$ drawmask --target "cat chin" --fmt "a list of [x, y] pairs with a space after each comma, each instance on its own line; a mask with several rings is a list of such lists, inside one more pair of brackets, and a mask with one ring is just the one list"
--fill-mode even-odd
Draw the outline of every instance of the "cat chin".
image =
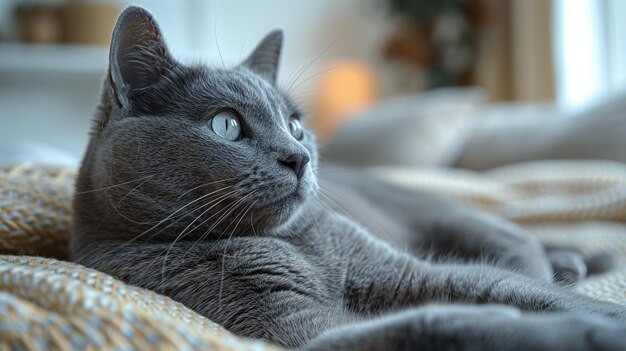
[[313, 177], [309, 177], [308, 179], [300, 181], [298, 185], [294, 187], [292, 191], [286, 191], [281, 194], [283, 196], [271, 196], [274, 194], [259, 194], [257, 199], [250, 199], [254, 204], [249, 212], [251, 224], [250, 228], [254, 235], [276, 235], [281, 232], [288, 230], [289, 226], [298, 220], [307, 203], [312, 201], [316, 197], [319, 186]]
[[306, 207], [306, 203], [310, 200], [312, 191], [310, 190], [304, 193], [301, 191], [295, 192], [291, 195], [286, 197], [279, 201], [275, 201], [271, 204], [262, 206], [257, 208], [257, 216], [255, 226], [256, 231], [265, 235], [277, 235], [282, 232], [288, 231], [288, 229], [301, 215]]
[[309, 179], [303, 179], [299, 182], [291, 189], [286, 189], [283, 193], [275, 195], [276, 194], [266, 194], [260, 195], [257, 201], [257, 208], [265, 208], [279, 212], [290, 207], [300, 206], [311, 198], [315, 196], [318, 190], [318, 185], [314, 178], [310, 177]]
[[289, 229], [297, 220], [303, 212], [304, 206], [303, 204], [299, 205], [288, 214], [282, 212], [276, 222], [273, 226], [269, 226], [265, 231], [266, 234], [272, 236], [280, 236], [285, 234], [289, 235], [290, 231]]

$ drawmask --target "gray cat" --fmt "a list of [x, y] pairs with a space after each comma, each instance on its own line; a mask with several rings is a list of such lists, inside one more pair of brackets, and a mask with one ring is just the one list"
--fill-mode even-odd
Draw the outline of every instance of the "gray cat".
[[[323, 164], [320, 183], [347, 205], [348, 216], [330, 208], [335, 203], [319, 192], [315, 139], [302, 123], [303, 113], [275, 84], [283, 33], [271, 32], [243, 64], [230, 70], [181, 65], [170, 56], [154, 19], [144, 10], [131, 6], [120, 16], [112, 38], [109, 69], [91, 139], [78, 177], [71, 254], [72, 260], [112, 275], [128, 283], [165, 294], [241, 336], [264, 339], [289, 348], [312, 350], [358, 349], [363, 350], [447, 349], [464, 350], [617, 350], [626, 348], [626, 308], [588, 298], [550, 282], [551, 266], [541, 246], [513, 225], [428, 194], [404, 191], [353, 170]], [[452, 261], [420, 259], [418, 248], [425, 248], [436, 256], [456, 258]]]

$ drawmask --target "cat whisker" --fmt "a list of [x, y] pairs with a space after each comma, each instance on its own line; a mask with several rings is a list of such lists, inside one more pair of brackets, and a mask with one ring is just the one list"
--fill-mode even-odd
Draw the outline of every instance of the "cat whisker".
[[[317, 229], [319, 230], [320, 228], [319, 222], [317, 218], [313, 212], [313, 208], [312, 208], [310, 203], [309, 202], [305, 202], [305, 206], [310, 214], [310, 216], [312, 219]], [[314, 200], [316, 200], [315, 198]]]
[[[350, 214], [341, 203], [339, 199], [331, 192], [327, 189], [320, 185], [320, 195], [324, 197], [333, 204], [337, 207], [336, 211], [330, 210], [337, 216], [337, 211], [341, 211], [343, 215], [344, 215], [352, 221], [356, 223], [360, 222]], [[378, 224], [372, 221], [371, 224], [375, 225], [380, 234], [381, 235], [387, 238], [388, 243], [393, 246], [391, 238], [389, 234]], [[395, 274], [399, 277], [401, 277], [400, 273], [392, 267]], [[332, 200], [331, 196], [335, 198], [337, 200]], [[320, 204], [324, 204], [320, 202]]]
[[343, 64], [335, 66], [325, 69], [324, 69], [305, 78], [289, 89], [291, 90], [296, 90], [305, 83], [323, 74], [347, 67], [349, 65]]
[[295, 70], [294, 76], [291, 77], [286, 84], [286, 90], [289, 95], [292, 92], [293, 86], [301, 76], [303, 74], [315, 63], [324, 55], [334, 46], [339, 42], [341, 38], [338, 38], [325, 47], [321, 52], [317, 55], [307, 64], [303, 67]]
[[[150, 228], [136, 236], [132, 239], [127, 242], [128, 245], [144, 235], [155, 229], [164, 222], [171, 218], [177, 213], [183, 210], [191, 205], [216, 193], [222, 191], [226, 190], [233, 187], [235, 185], [231, 185], [214, 191], [210, 193], [203, 195], [196, 199], [184, 205]], [[203, 207], [208, 204], [203, 204], [198, 208], [194, 209], [194, 211], [199, 209]], [[221, 194], [217, 197], [221, 200], [221, 197], [226, 195]], [[160, 232], [167, 227], [166, 227], [151, 236], [152, 237]], [[230, 194], [236, 190], [229, 192], [226, 196]], [[210, 201], [207, 203], [209, 204], [212, 202]]]
[[[195, 231], [198, 228], [216, 216], [221, 214], [225, 211], [228, 211], [232, 209], [241, 199], [237, 201], [224, 207], [201, 223], [199, 224], [191, 230], [191, 232]], [[206, 238], [206, 237], [214, 227], [215, 226], [211, 226], [208, 231], [205, 231], [198, 239], [194, 241], [191, 248], [193, 249], [197, 244]], [[183, 257], [183, 258], [186, 257], [187, 252]]]
[[[184, 260], [188, 253], [192, 251], [195, 246], [205, 238], [211, 231], [216, 226], [220, 223], [222, 218], [229, 215], [241, 204], [242, 204], [245, 199], [253, 195], [255, 193], [251, 191], [251, 193], [238, 200], [232, 204], [222, 209], [210, 217], [202, 223], [206, 222], [223, 211], [229, 209], [227, 214], [226, 212], [218, 221], [205, 232], [196, 240], [188, 251], [183, 255], [182, 259]], [[166, 253], [165, 258], [163, 264], [165, 265], [169, 251], [172, 248], [173, 244], [168, 247], [168, 253]], [[161, 278], [164, 279], [165, 266], [162, 267], [161, 274]], [[253, 204], [249, 206], [246, 212], [255, 205], [258, 200], [253, 203]], [[234, 229], [236, 231], [236, 225]], [[175, 239], [179, 241], [179, 238]], [[194, 228], [191, 232], [193, 232]], [[201, 226], [202, 224], [198, 225]]]
[[[152, 225], [156, 224], [158, 227], [159, 223], [165, 221], [162, 219], [153, 219], [145, 221], [137, 221], [129, 217], [121, 212], [118, 208], [114, 207], [113, 209], [115, 210], [118, 215], [127, 221], [138, 225]], [[167, 218], [170, 219], [178, 219], [183, 217], [189, 214], [186, 212], [182, 212], [178, 214], [175, 214], [171, 213], [171, 218]], [[198, 209], [201, 205], [198, 207], [189, 209], [189, 212], [193, 212]], [[115, 205], [111, 204], [112, 208]]]
[[[112, 213], [112, 209], [108, 209], [106, 214], [105, 214], [100, 222], [95, 227], [92, 233], [96, 233], [100, 228], [102, 225], [110, 215]], [[136, 187], [132, 189], [119, 201], [121, 201], [125, 198], [133, 191], [137, 188]], [[148, 179], [143, 181], [140, 185], [144, 183], [151, 178]], [[149, 177], [153, 177], [156, 175], [153, 175]], [[127, 185], [130, 182], [126, 182]], [[144, 177], [142, 178], [146, 178], [148, 177]], [[135, 180], [133, 181], [138, 181], [136, 180]], [[106, 191], [105, 194], [107, 194]]]
[[[218, 220], [201, 236], [203, 237], [208, 234], [223, 222], [232, 212], [238, 208], [238, 206], [242, 204], [245, 200], [247, 198], [254, 194], [256, 192], [251, 192], [234, 203], [228, 208], [227, 212], [223, 213]], [[216, 213], [207, 220], [206, 222], [212, 218], [214, 216], [218, 214]], [[218, 239], [222, 238], [221, 237], [221, 233], [219, 238]]]
[[[105, 193], [105, 195], [110, 204], [112, 210], [113, 210], [120, 216], [126, 220], [132, 223], [137, 224], [147, 224], [139, 221], [136, 221], [124, 215], [119, 211], [118, 207], [128, 196], [142, 185], [146, 183], [147, 181], [151, 179], [152, 178], [150, 178], [143, 181], [132, 189], [113, 205], [112, 200], [108, 195], [108, 193]], [[110, 213], [110, 209], [109, 212], [107, 213]]]
[[79, 192], [75, 192], [74, 195], [80, 195], [101, 191], [105, 191], [109, 189], [117, 187], [136, 182], [142, 180], [146, 178], [151, 178], [157, 175], [149, 175], [147, 176], [141, 177], [136, 179], [124, 182], [117, 184], [104, 187], [95, 189], [92, 189], [84, 191]]
[[[336, 210], [340, 211], [345, 216], [353, 221], [358, 223], [359, 221], [347, 211], [339, 198], [334, 194], [324, 187], [320, 185], [320, 190], [319, 194], [332, 203], [337, 208]], [[381, 225], [376, 222], [372, 221], [371, 224], [375, 226], [377, 230], [382, 236], [386, 237], [388, 242], [393, 246], [393, 240], [391, 240], [391, 236], [389, 234]]]
[[[140, 225], [152, 225], [156, 224], [157, 227], [162, 222], [168, 219], [179, 219], [205, 206], [201, 203], [199, 206], [192, 208], [188, 209], [188, 211], [182, 212], [178, 214], [174, 212], [169, 214], [168, 218], [162, 219], [157, 219], [145, 221], [137, 221], [127, 216], [120, 211], [116, 208], [114, 208], [119, 216], [132, 223]], [[218, 190], [223, 190], [222, 188]], [[163, 197], [166, 198], [168, 197]]]
[[224, 272], [226, 252], [231, 239], [235, 232], [241, 221], [249, 211], [259, 200], [257, 198], [252, 204], [248, 206], [246, 210], [242, 212], [242, 214], [226, 242], [226, 243], [222, 257], [222, 265], [221, 270], [220, 287], [218, 297], [219, 305], [221, 311], [222, 301], [222, 297], [224, 282]]
[[[238, 190], [234, 190], [230, 192], [201, 206], [201, 208], [212, 205], [209, 207], [199, 215], [195, 217], [190, 224], [185, 227], [177, 236], [176, 241], [180, 240], [190, 233], [194, 232], [201, 224], [189, 230], [189, 227], [195, 222], [202, 217], [209, 211], [226, 200]], [[158, 232], [150, 236], [152, 237], [158, 233]], [[218, 213], [222, 211], [220, 210]]]
[[135, 137], [137, 148], [133, 162], [133, 164], [137, 164], [139, 157], [141, 154], [142, 145], [142, 141], [140, 137], [140, 131], [141, 130], [137, 129], [135, 131]]
[[234, 177], [232, 178], [230, 178], [218, 180], [211, 182], [205, 183], [201, 185], [194, 187], [180, 194], [177, 200], [179, 200], [184, 196], [193, 191], [206, 186], [218, 183], [228, 181], [235, 179]]
[[[191, 223], [182, 231], [177, 236], [172, 243], [168, 246], [163, 265], [165, 265], [165, 262], [169, 253], [169, 252], [174, 245], [187, 234], [194, 231], [195, 229], [188, 232], [187, 231], [192, 224], [199, 218], [209, 210], [214, 207], [217, 203], [212, 206], [206, 211], [205, 211], [200, 215], [196, 217], [192, 223]], [[222, 199], [220, 202], [223, 201]]]
[[117, 206], [119, 206], [121, 202], [125, 200], [129, 195], [139, 187], [149, 180], [151, 178], [147, 179], [146, 179], [139, 184], [134, 187], [129, 191], [114, 204], [108, 193], [105, 193], [106, 198], [107, 200], [110, 204], [110, 208], [104, 218], [103, 221], [111, 214], [112, 210], [121, 215], [121, 213], [117, 210]]
[[[187, 232], [192, 225], [197, 222], [197, 220], [201, 218], [203, 216], [213, 208], [229, 198], [229, 197], [234, 194], [239, 190], [237, 189], [234, 190], [220, 197], [218, 202], [215, 203], [204, 211], [198, 216], [190, 223], [188, 224], [178, 236], [180, 236]], [[204, 224], [214, 216], [216, 214], [214, 214], [207, 219], [196, 226], [192, 229], [189, 231], [191, 232], [195, 231], [198, 227], [203, 225]]]
[[[231, 225], [236, 221], [237, 221], [237, 222], [235, 226], [232, 231], [231, 236], [233, 235], [246, 213], [251, 209], [253, 205], [257, 203], [259, 201], [258, 199], [254, 201], [254, 202], [238, 215], [233, 218], [233, 219], [229, 224], [224, 230], [225, 233], [229, 230]], [[242, 199], [241, 203], [243, 203], [243, 200], [248, 197], [252, 196], [255, 192], [255, 190], [248, 195]], [[218, 238], [219, 239], [221, 238], [221, 234]], [[237, 219], [237, 218], [239, 218], [238, 222]]]
[[243, 62], [243, 51], [248, 38], [252, 28], [250, 27], [247, 32], [244, 38], [241, 48], [239, 58], [240, 66]]
[[214, 36], [215, 42], [218, 52], [224, 70], [226, 68], [221, 51], [218, 38], [217, 31], [217, 19], [214, 23]]
[[[204, 223], [208, 222], [212, 218], [220, 214], [224, 211], [228, 211], [222, 215], [215, 223], [211, 225], [208, 230], [203, 233], [198, 239], [193, 242], [192, 248], [207, 237], [211, 232], [215, 228], [221, 223], [224, 218], [237, 208], [239, 204], [241, 204], [246, 197], [252, 195], [250, 194], [245, 197], [227, 206], [219, 211], [203, 222]], [[202, 225], [204, 225], [200, 223], [196, 228]], [[221, 236], [217, 238], [219, 240]]]
[[[254, 225], [253, 218], [251, 215], [250, 220], [250, 227], [255, 237], [258, 237], [259, 235], [257, 231], [255, 230]], [[256, 203], [257, 202], [259, 201], [255, 201], [255, 205]]]

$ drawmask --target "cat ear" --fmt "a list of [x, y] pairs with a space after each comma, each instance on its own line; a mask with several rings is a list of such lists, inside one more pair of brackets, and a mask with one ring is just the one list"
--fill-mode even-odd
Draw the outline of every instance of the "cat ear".
[[173, 63], [158, 26], [156, 22], [149, 12], [139, 7], [131, 6], [124, 10], [118, 19], [114, 29], [109, 54], [109, 70], [111, 86], [120, 105], [132, 99], [133, 95], [139, 93], [158, 81], [163, 71]]
[[275, 84], [283, 41], [283, 30], [277, 29], [269, 33], [257, 46], [249, 57], [244, 61], [242, 65], [248, 68], [255, 73], [259, 75], [272, 84]]

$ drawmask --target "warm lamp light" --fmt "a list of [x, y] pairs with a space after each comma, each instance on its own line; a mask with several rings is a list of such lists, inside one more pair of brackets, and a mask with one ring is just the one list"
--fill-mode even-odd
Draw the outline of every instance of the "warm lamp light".
[[373, 102], [376, 98], [376, 88], [375, 79], [371, 69], [363, 63], [355, 61], [332, 62], [330, 69], [321, 76], [319, 94], [315, 97], [313, 106], [314, 116], [310, 122], [311, 127], [316, 133], [321, 141], [328, 140], [338, 129], [344, 123], [358, 112], [362, 110]]

